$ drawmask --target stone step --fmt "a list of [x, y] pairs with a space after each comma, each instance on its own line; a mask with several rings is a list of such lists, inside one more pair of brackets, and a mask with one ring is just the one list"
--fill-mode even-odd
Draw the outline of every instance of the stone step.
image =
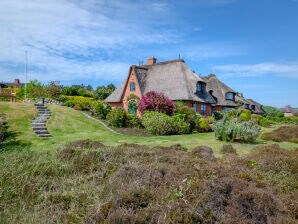
[[51, 111], [43, 104], [34, 104], [38, 110], [38, 114], [32, 122], [31, 124], [32, 126], [33, 131], [37, 134], [37, 136], [42, 138], [47, 137], [52, 137], [52, 136], [48, 131], [46, 127], [46, 123], [48, 119], [49, 119], [51, 115]]
[[40, 110], [39, 113], [43, 113], [47, 112], [50, 113], [50, 110]]
[[32, 123], [32, 127], [34, 125], [45, 125], [45, 122], [36, 122]]
[[32, 127], [33, 131], [47, 131], [46, 127], [33, 127], [33, 129]]
[[44, 124], [32, 124], [32, 127], [46, 127], [46, 125]]
[[39, 118], [43, 119], [47, 119], [51, 116], [47, 114], [43, 114], [45, 115], [40, 115], [35, 118], [35, 119], [39, 119]]
[[50, 133], [46, 130], [36, 130], [35, 133], [38, 134], [48, 134]]
[[44, 138], [48, 137], [52, 137], [52, 135], [50, 134], [38, 134], [38, 137]]
[[36, 121], [46, 122], [48, 119], [47, 118], [43, 118], [39, 117], [41, 118], [37, 118], [33, 120], [33, 122]]

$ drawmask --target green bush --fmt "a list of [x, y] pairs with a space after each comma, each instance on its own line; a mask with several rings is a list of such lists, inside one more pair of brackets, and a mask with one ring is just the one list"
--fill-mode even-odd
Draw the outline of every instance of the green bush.
[[74, 101], [66, 101], [64, 104], [65, 106], [70, 107], [74, 107], [76, 105]]
[[109, 113], [107, 115], [108, 124], [111, 126], [120, 128], [122, 127], [126, 127], [127, 123], [127, 112], [123, 110], [122, 106], [114, 109]]
[[186, 122], [184, 118], [179, 114], [172, 116], [171, 118], [173, 122], [173, 129], [172, 133], [175, 134], [187, 134], [191, 133], [190, 124]]
[[260, 134], [260, 128], [254, 120], [252, 120], [244, 122], [238, 122], [236, 117], [230, 120], [225, 116], [224, 116], [223, 120], [215, 125], [214, 129], [215, 131], [215, 137], [219, 139], [219, 140], [231, 142], [237, 141], [238, 142], [252, 142], [256, 140], [256, 139]]
[[243, 109], [245, 110], [241, 110], [239, 117], [239, 121], [242, 122], [243, 121], [247, 121], [251, 120], [251, 111], [249, 110]]
[[173, 133], [173, 119], [169, 116], [163, 113], [152, 111], [146, 111], [143, 116], [142, 121], [142, 125], [147, 129], [149, 133], [156, 135], [169, 135]]
[[261, 117], [258, 122], [259, 125], [263, 127], [271, 127], [272, 124], [273, 126], [273, 122], [268, 119], [265, 117]]
[[[175, 111], [176, 116], [178, 114], [185, 122], [189, 124], [189, 127], [191, 132], [195, 129], [197, 125], [197, 121], [199, 117], [193, 109], [186, 106], [177, 106], [176, 110]], [[180, 102], [179, 100], [178, 102]], [[175, 103], [177, 103], [176, 101]]]
[[251, 119], [254, 119], [258, 124], [259, 122], [262, 117], [262, 116], [256, 114], [252, 114], [251, 117]]
[[62, 99], [61, 100], [66, 103], [63, 105], [67, 106], [72, 107], [76, 105], [80, 106], [82, 109], [83, 110], [88, 110], [90, 109], [92, 104], [94, 100], [94, 99], [90, 97], [76, 96], [64, 96], [60, 98]]
[[91, 109], [90, 109], [93, 115], [101, 119], [106, 119], [107, 115], [107, 114], [111, 112], [111, 108], [109, 104], [105, 102], [101, 101], [94, 101], [93, 103], [92, 101]]
[[218, 111], [217, 111], [213, 113], [213, 115], [216, 121], [217, 120], [221, 120], [223, 117], [223, 113]]
[[132, 114], [128, 114], [127, 117], [127, 127], [134, 128], [138, 128], [142, 127], [141, 122], [141, 121], [137, 115]]
[[200, 132], [208, 132], [213, 130], [213, 128], [214, 118], [209, 116], [210, 117], [200, 118], [197, 120], [197, 131]]
[[4, 113], [0, 113], [0, 143], [3, 142], [6, 136], [6, 135], [8, 128], [8, 123], [6, 119], [6, 115]]
[[209, 128], [208, 119], [206, 118], [200, 118], [198, 121], [198, 131], [201, 132], [208, 132]]
[[285, 117], [271, 116], [267, 116], [266, 118], [272, 122], [280, 123], [285, 124], [298, 124], [298, 116]]

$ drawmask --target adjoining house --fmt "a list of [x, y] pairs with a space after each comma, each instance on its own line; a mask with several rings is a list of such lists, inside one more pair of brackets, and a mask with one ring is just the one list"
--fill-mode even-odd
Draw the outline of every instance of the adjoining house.
[[119, 107], [123, 107], [127, 112], [136, 113], [129, 106], [132, 102], [141, 97], [148, 92], [152, 91], [161, 92], [174, 101], [184, 101], [186, 105], [193, 108], [198, 114], [210, 116], [214, 111], [219, 111], [232, 109], [238, 106], [235, 100], [236, 92], [222, 82], [213, 74], [206, 77], [200, 77], [186, 65], [185, 61], [181, 59], [156, 63], [156, 58], [154, 57], [147, 59], [147, 64], [139, 66], [134, 65], [130, 66], [127, 78], [105, 101], [109, 103], [112, 108]]
[[19, 88], [24, 87], [25, 84], [20, 82], [20, 79], [15, 79], [14, 82], [10, 82], [12, 83], [8, 82], [4, 83], [5, 82], [0, 83], [0, 88], [10, 88], [8, 87], [15, 88]]
[[294, 115], [298, 115], [298, 108], [294, 108], [289, 105], [285, 106], [285, 107], [280, 109], [281, 112], [283, 112], [285, 117], [294, 116]]

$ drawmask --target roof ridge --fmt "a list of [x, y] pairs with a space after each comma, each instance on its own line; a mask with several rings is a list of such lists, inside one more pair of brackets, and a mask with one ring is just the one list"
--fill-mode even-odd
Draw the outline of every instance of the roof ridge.
[[186, 62], [182, 59], [174, 59], [176, 60], [171, 60], [167, 61], [159, 62], [149, 65], [145, 64], [147, 65], [143, 65], [143, 66], [148, 67], [158, 65], [166, 64], [176, 62], [181, 62], [185, 63]]

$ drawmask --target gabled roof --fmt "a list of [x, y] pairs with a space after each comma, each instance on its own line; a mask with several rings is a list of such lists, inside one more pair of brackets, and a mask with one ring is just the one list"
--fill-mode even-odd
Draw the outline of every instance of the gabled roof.
[[[202, 102], [211, 103], [215, 103], [215, 101], [211, 95], [206, 91], [200, 93], [196, 93], [196, 86], [197, 82], [206, 82], [187, 67], [184, 60], [173, 60], [150, 65], [136, 66], [131, 66], [129, 72], [128, 77], [131, 70], [136, 75], [140, 88], [142, 95], [146, 94], [147, 92], [152, 91], [162, 92], [172, 100], [185, 100]], [[128, 78], [127, 78], [125, 82], [120, 85], [118, 89], [113, 92], [105, 101], [110, 102], [119, 102], [121, 101], [125, 86]]]
[[203, 78], [207, 84], [207, 91], [212, 91], [212, 95], [216, 100], [217, 101], [216, 104], [220, 106], [229, 106], [236, 107], [237, 105], [234, 101], [228, 100], [226, 100], [226, 93], [230, 92], [236, 94], [236, 92], [232, 89], [220, 81], [214, 74], [211, 74]]
[[280, 109], [281, 112], [287, 113], [298, 114], [298, 108], [294, 108], [289, 105], [285, 106], [285, 107]]
[[250, 104], [250, 102], [245, 98], [241, 95], [240, 95], [237, 93], [235, 97], [236, 102], [237, 100], [243, 102], [245, 104]]

